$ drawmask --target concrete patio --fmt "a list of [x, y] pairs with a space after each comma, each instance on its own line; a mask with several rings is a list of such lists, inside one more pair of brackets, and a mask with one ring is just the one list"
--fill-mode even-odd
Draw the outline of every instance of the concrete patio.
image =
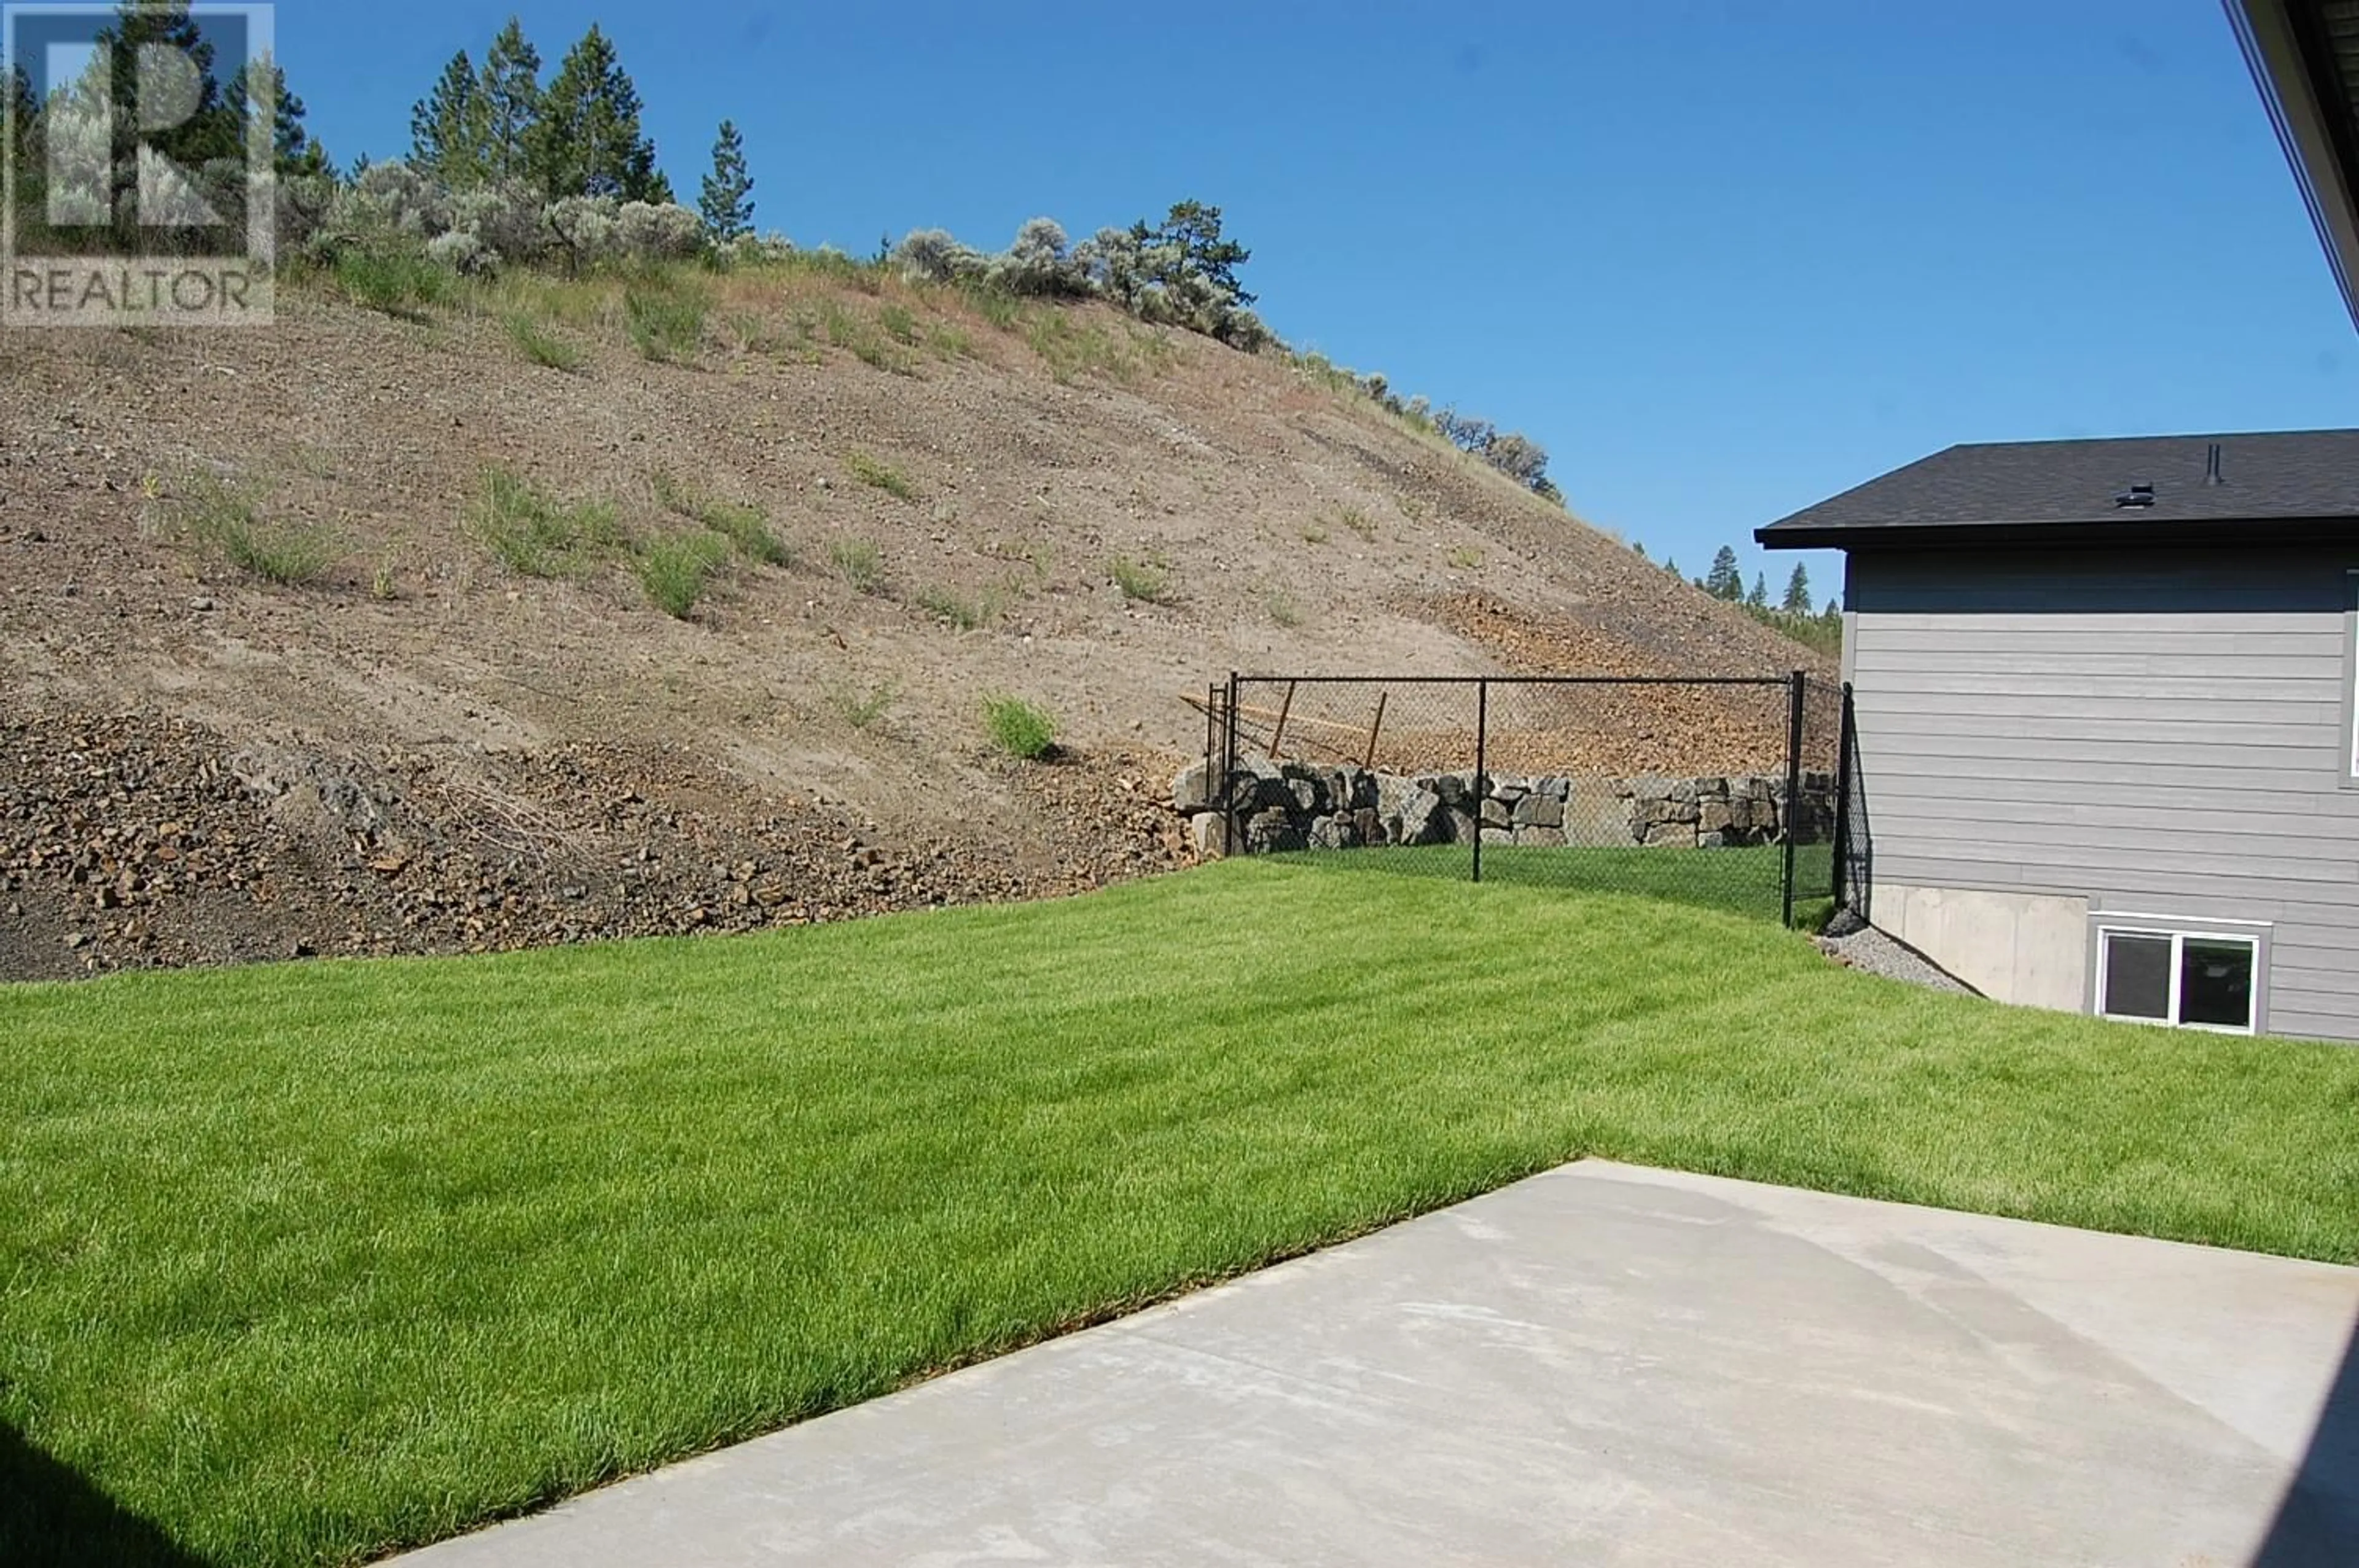
[[397, 1560], [410, 1568], [564, 1568], [655, 1563], [698, 1568], [792, 1563], [1862, 1564], [2334, 1565], [2359, 1563], [2359, 1271], [1585, 1161], [1326, 1252]]

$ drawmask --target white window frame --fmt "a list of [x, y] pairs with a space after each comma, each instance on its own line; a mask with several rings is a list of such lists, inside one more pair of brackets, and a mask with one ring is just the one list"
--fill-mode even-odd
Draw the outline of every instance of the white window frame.
[[[2091, 1012], [2112, 1021], [2231, 1034], [2252, 1035], [2266, 1030], [2270, 927], [2265, 923], [2213, 920], [2112, 912], [2093, 912], [2089, 1000]], [[2245, 945], [2252, 953], [2251, 999], [2246, 1022], [2243, 1026], [2180, 1021], [2185, 944], [2190, 940]], [[2168, 1016], [2161, 1019], [2106, 1011], [2107, 939], [2114, 935], [2171, 941]]]

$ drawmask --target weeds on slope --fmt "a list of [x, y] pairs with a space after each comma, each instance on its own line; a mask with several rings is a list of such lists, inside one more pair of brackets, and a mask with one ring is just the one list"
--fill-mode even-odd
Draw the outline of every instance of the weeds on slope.
[[502, 563], [519, 575], [544, 579], [581, 577], [629, 543], [612, 503], [603, 500], [564, 501], [552, 496], [513, 470], [492, 465], [482, 472], [479, 496], [468, 514], [471, 531]]
[[342, 553], [342, 544], [333, 531], [321, 524], [266, 517], [261, 511], [262, 491], [258, 486], [237, 486], [213, 475], [195, 475], [185, 482], [181, 502], [185, 530], [190, 539], [251, 576], [280, 586], [302, 586], [320, 578]]

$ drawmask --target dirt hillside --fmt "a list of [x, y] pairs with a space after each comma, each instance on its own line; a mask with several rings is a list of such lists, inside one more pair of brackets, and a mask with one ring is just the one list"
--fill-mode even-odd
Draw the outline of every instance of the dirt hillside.
[[[296, 287], [273, 329], [244, 333], [21, 333], [0, 336], [0, 979], [290, 954], [473, 949], [622, 933], [719, 928], [1073, 890], [1180, 862], [1179, 823], [1157, 803], [1203, 728], [1180, 699], [1231, 670], [1774, 673], [1810, 656], [1479, 465], [1288, 362], [1140, 327], [1098, 306], [995, 312], [891, 280], [721, 277], [694, 349], [654, 361], [633, 346], [623, 300], [583, 285], [385, 315]], [[640, 540], [698, 531], [662, 493], [759, 507], [794, 561], [728, 568], [685, 621], [655, 608], [622, 553], [551, 579], [504, 568], [471, 518], [491, 466], [513, 470], [558, 501], [603, 500]], [[227, 560], [202, 512], [221, 493], [245, 498], [258, 525], [332, 540], [332, 564], [301, 585], [271, 584]], [[990, 745], [979, 712], [988, 693], [1017, 693], [1054, 713], [1061, 752], [1050, 764], [1013, 762]], [[569, 371], [533, 362], [515, 322], [530, 309], [582, 362]], [[1737, 715], [1720, 752], [1773, 745]]]

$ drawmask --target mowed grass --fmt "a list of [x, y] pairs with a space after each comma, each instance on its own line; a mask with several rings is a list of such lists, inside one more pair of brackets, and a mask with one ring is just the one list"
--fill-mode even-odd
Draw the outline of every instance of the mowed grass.
[[[1778, 920], [1783, 914], [1784, 849], [1776, 845], [1709, 849], [1484, 845], [1482, 854], [1482, 879], [1485, 883], [1592, 892], [1634, 894], [1714, 910]], [[1462, 880], [1473, 877], [1473, 847], [1451, 845], [1295, 851], [1280, 858], [1314, 860], [1322, 869]], [[1832, 865], [1829, 846], [1798, 846], [1795, 871], [1797, 923], [1821, 924], [1829, 903]]]
[[[2344, 1261], [2359, 1260], [2359, 1051], [2127, 1027], [1940, 996], [1841, 970], [1773, 924], [1647, 900], [1328, 870], [1332, 861], [1234, 862], [1062, 903], [917, 915], [738, 938], [642, 942], [471, 959], [315, 963], [0, 988], [0, 1452], [14, 1454], [0, 1562], [336, 1563], [438, 1537], [1587, 1155]], [[102, 1522], [51, 1529], [76, 1487], [112, 1499]]]

